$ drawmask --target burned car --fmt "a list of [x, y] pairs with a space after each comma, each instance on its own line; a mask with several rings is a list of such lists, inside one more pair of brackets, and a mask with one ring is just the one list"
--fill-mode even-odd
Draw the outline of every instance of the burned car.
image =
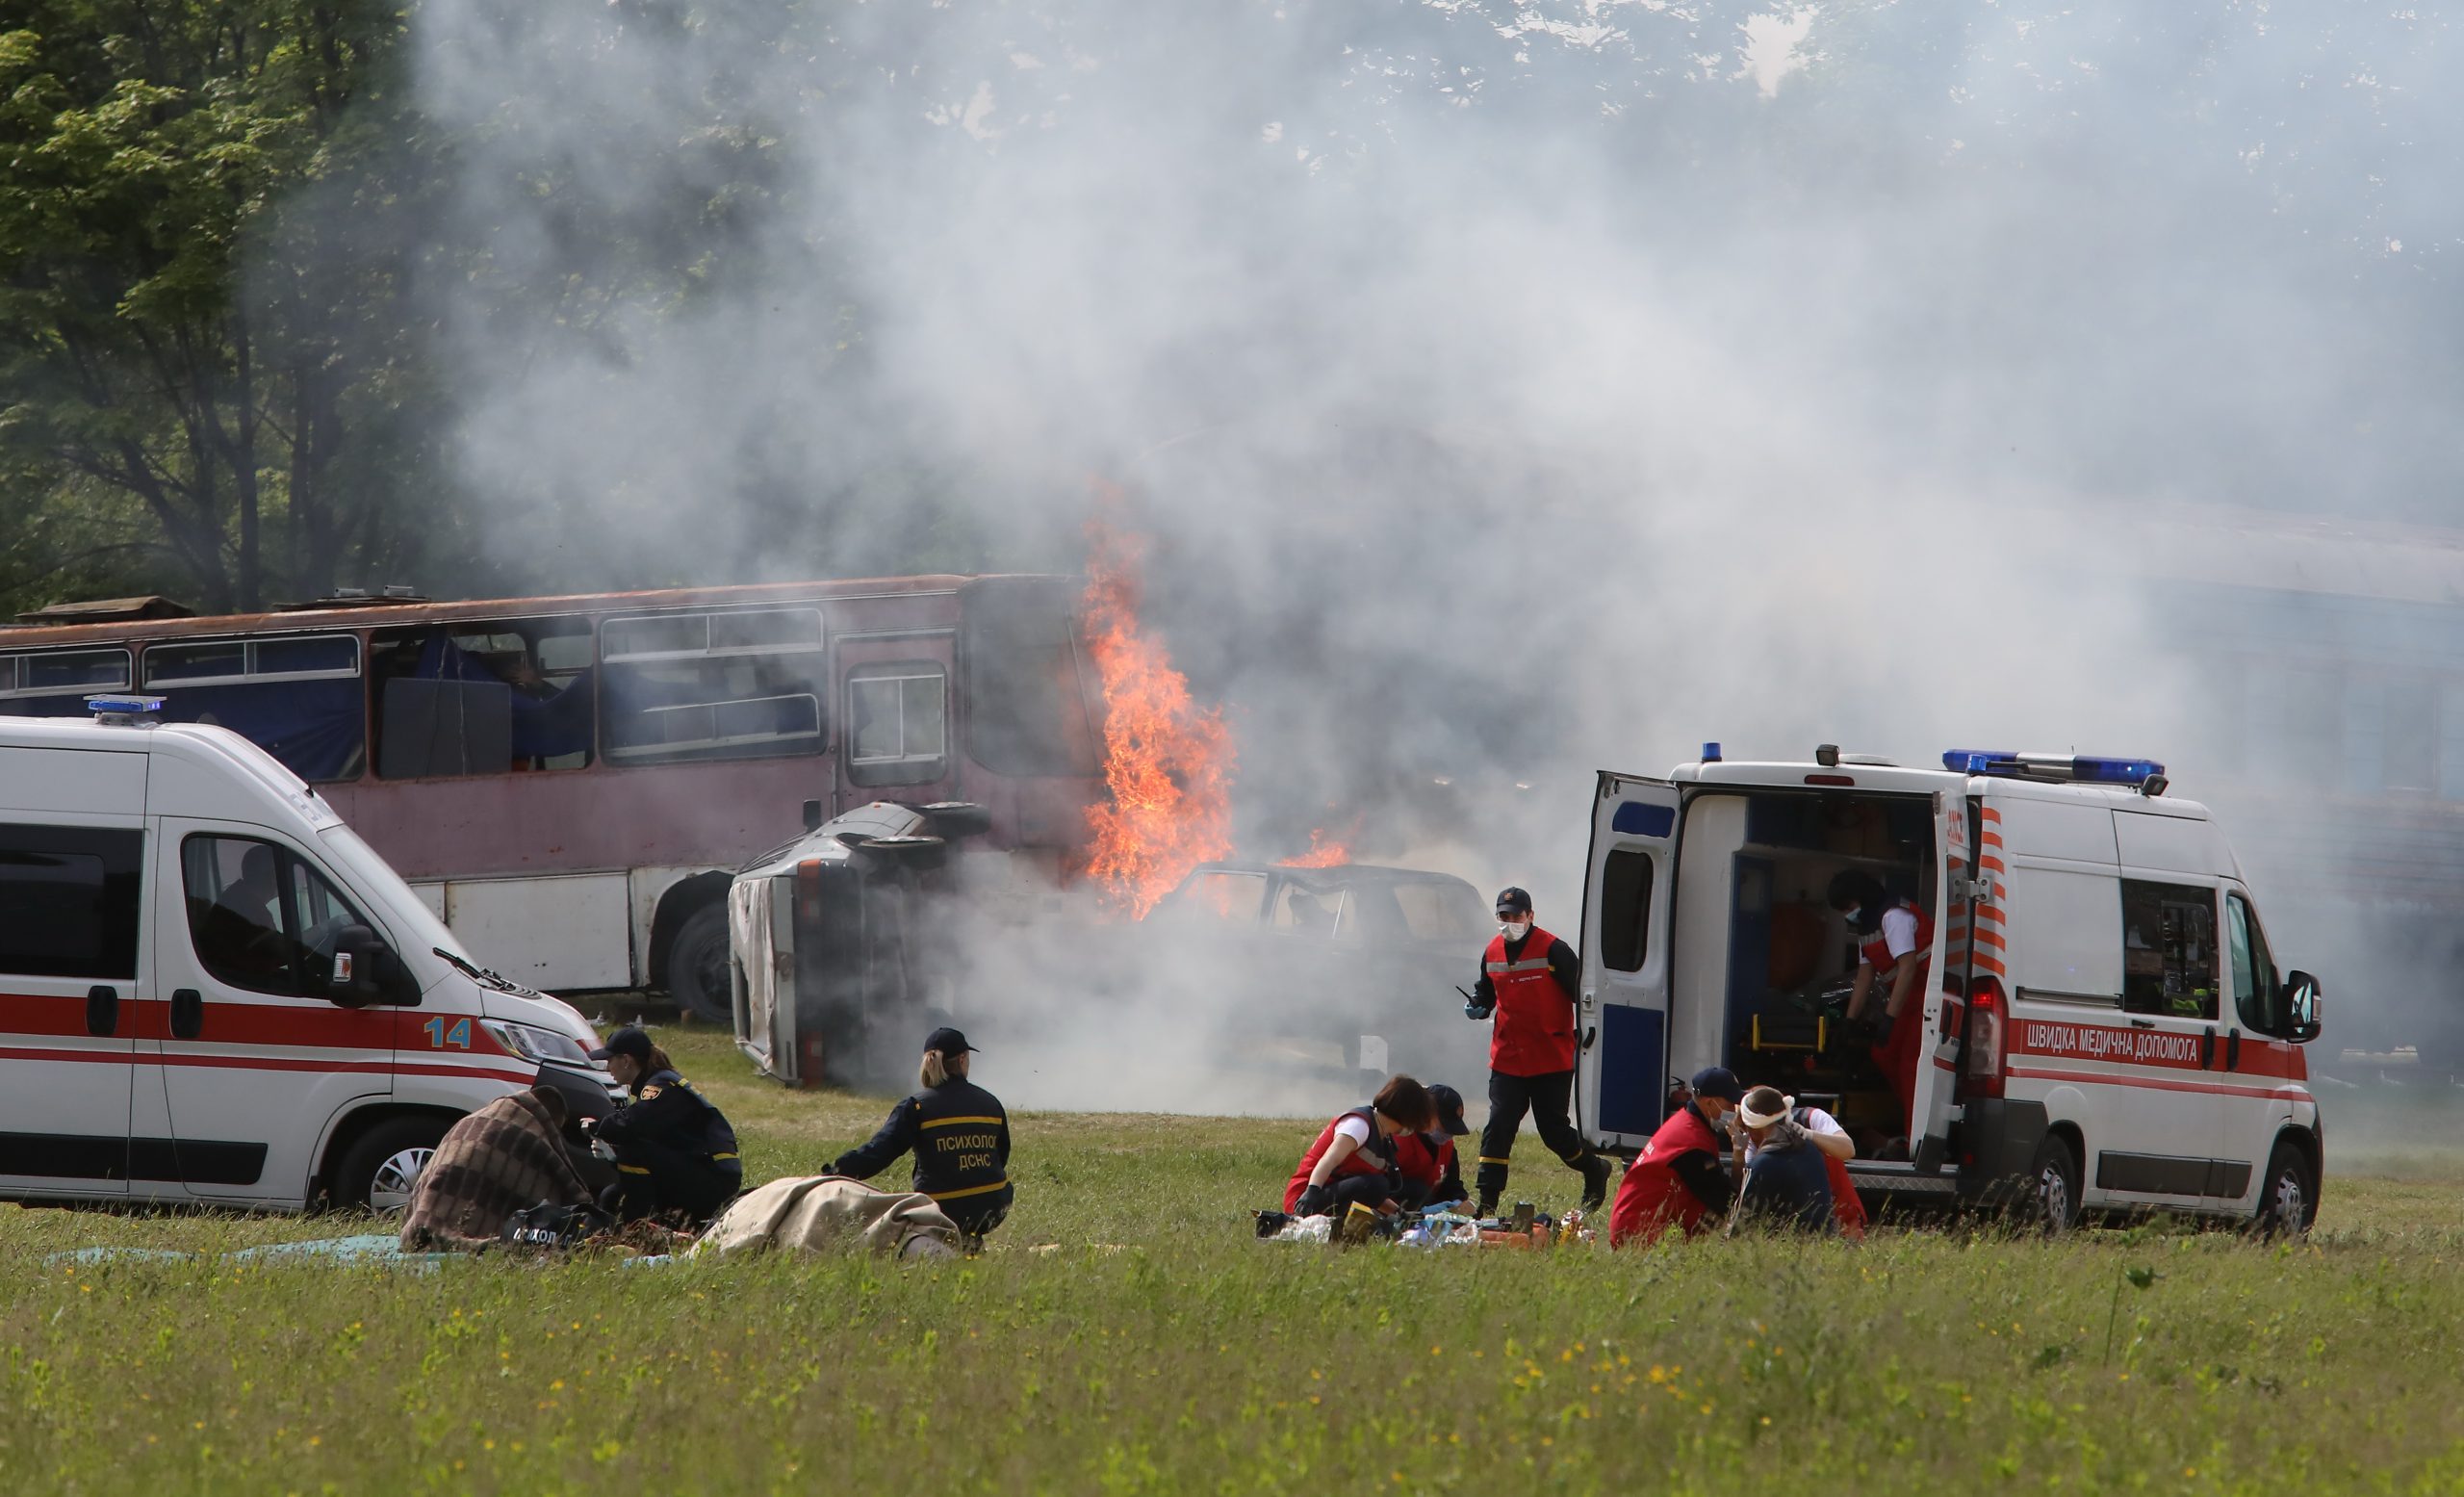
[[1482, 945], [1496, 931], [1489, 906], [1472, 885], [1452, 874], [1364, 865], [1301, 867], [1261, 863], [1217, 862], [1195, 867], [1142, 923], [1152, 938], [1204, 955], [1232, 1000], [1220, 1006], [1241, 1032], [1339, 1045], [1346, 1068], [1373, 1071], [1405, 1071], [1429, 1079], [1475, 1075], [1483, 1069], [1488, 1027], [1466, 1020], [1455, 986], [1475, 977]]
[[737, 871], [728, 895], [733, 1020], [737, 1045], [764, 1073], [793, 1085], [858, 1085], [888, 1073], [911, 1049], [919, 1017], [930, 1019], [935, 981], [912, 936], [921, 904], [938, 890], [954, 840], [981, 834], [990, 822], [985, 808], [961, 802], [915, 806], [874, 801], [823, 822], [818, 802], [807, 805], [807, 833]]

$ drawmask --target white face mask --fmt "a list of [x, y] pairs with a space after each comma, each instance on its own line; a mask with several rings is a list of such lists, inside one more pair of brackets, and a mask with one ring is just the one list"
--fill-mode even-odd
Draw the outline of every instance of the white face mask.
[[1518, 920], [1511, 920], [1502, 923], [1501, 930], [1509, 941], [1520, 941], [1527, 936], [1533, 923], [1527, 918]]
[[1843, 917], [1848, 924], [1853, 927], [1860, 924], [1861, 917], [1861, 908], [1853, 908], [1843, 913]]

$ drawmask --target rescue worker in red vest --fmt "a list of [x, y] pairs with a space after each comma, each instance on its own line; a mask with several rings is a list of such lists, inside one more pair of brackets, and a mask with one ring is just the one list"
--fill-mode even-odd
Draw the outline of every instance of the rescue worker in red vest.
[[1609, 1238], [1612, 1248], [1634, 1243], [1649, 1247], [1674, 1224], [1691, 1238], [1729, 1213], [1735, 1183], [1722, 1166], [1723, 1148], [1718, 1130], [1734, 1112], [1745, 1092], [1737, 1077], [1725, 1067], [1711, 1067], [1696, 1073], [1687, 1086], [1687, 1099], [1671, 1114], [1625, 1173], [1611, 1213]]
[[1354, 1201], [1387, 1213], [1399, 1209], [1401, 1181], [1395, 1158], [1394, 1139], [1431, 1127], [1436, 1116], [1427, 1089], [1408, 1074], [1390, 1077], [1372, 1102], [1347, 1110], [1329, 1122], [1302, 1156], [1287, 1184], [1283, 1209], [1294, 1216], [1344, 1215]]
[[1493, 1216], [1506, 1183], [1513, 1142], [1527, 1110], [1548, 1149], [1583, 1177], [1582, 1209], [1595, 1212], [1604, 1200], [1612, 1166], [1585, 1144], [1570, 1117], [1576, 1057], [1576, 1003], [1579, 989], [1579, 959], [1572, 946], [1534, 924], [1530, 896], [1519, 887], [1499, 893], [1495, 908], [1501, 930], [1484, 954], [1482, 970], [1465, 1014], [1476, 1020], [1494, 1019], [1488, 1117], [1482, 1132], [1477, 1174], [1478, 1215]]
[[1407, 1207], [1464, 1200], [1467, 1196], [1461, 1176], [1455, 1139], [1470, 1132], [1463, 1119], [1464, 1100], [1457, 1090], [1443, 1083], [1427, 1087], [1435, 1114], [1434, 1125], [1427, 1130], [1399, 1135], [1395, 1140], [1397, 1162], [1402, 1182], [1401, 1199]]
[[1885, 1027], [1883, 1039], [1868, 1049], [1900, 1101], [1908, 1137], [1916, 1130], [1912, 1111], [1916, 1077], [1923, 1055], [1923, 1003], [1934, 931], [1932, 919], [1912, 899], [1893, 898], [1871, 873], [1846, 868], [1832, 878], [1827, 895], [1830, 907], [1843, 915], [1860, 941], [1860, 964], [1845, 1015], [1851, 1025], [1869, 1020], [1878, 978], [1885, 990], [1877, 1021]]

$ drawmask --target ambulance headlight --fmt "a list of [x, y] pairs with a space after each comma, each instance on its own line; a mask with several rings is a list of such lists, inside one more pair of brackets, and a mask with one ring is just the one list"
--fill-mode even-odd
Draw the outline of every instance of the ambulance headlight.
[[583, 1066], [589, 1065], [588, 1053], [577, 1041], [556, 1031], [504, 1020], [481, 1020], [481, 1027], [506, 1050], [525, 1059], [539, 1063], [555, 1062]]

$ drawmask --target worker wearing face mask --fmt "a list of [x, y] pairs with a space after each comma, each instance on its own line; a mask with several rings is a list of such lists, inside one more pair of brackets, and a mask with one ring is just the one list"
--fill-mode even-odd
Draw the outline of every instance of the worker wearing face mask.
[[1476, 1183], [1479, 1215], [1493, 1215], [1506, 1184], [1512, 1146], [1527, 1111], [1547, 1147], [1583, 1178], [1582, 1209], [1596, 1212], [1604, 1200], [1612, 1166], [1588, 1148], [1570, 1118], [1576, 1053], [1576, 1004], [1579, 987], [1579, 958], [1570, 945], [1535, 924], [1529, 895], [1519, 887], [1500, 892], [1495, 906], [1501, 931], [1484, 953], [1481, 973], [1465, 1012], [1470, 1019], [1493, 1020], [1488, 1119], [1482, 1131]]
[[1845, 1016], [1852, 1025], [1872, 1021], [1876, 990], [1882, 991], [1880, 1024], [1886, 1026], [1883, 1043], [1870, 1046], [1871, 1057], [1886, 1078], [1902, 1106], [1908, 1138], [1919, 1131], [1912, 1114], [1912, 1099], [1921, 1058], [1925, 994], [1934, 931], [1932, 918], [1912, 899], [1891, 897], [1878, 879], [1859, 869], [1843, 869], [1832, 879], [1828, 891], [1829, 906], [1843, 916], [1860, 943], [1860, 963]]

